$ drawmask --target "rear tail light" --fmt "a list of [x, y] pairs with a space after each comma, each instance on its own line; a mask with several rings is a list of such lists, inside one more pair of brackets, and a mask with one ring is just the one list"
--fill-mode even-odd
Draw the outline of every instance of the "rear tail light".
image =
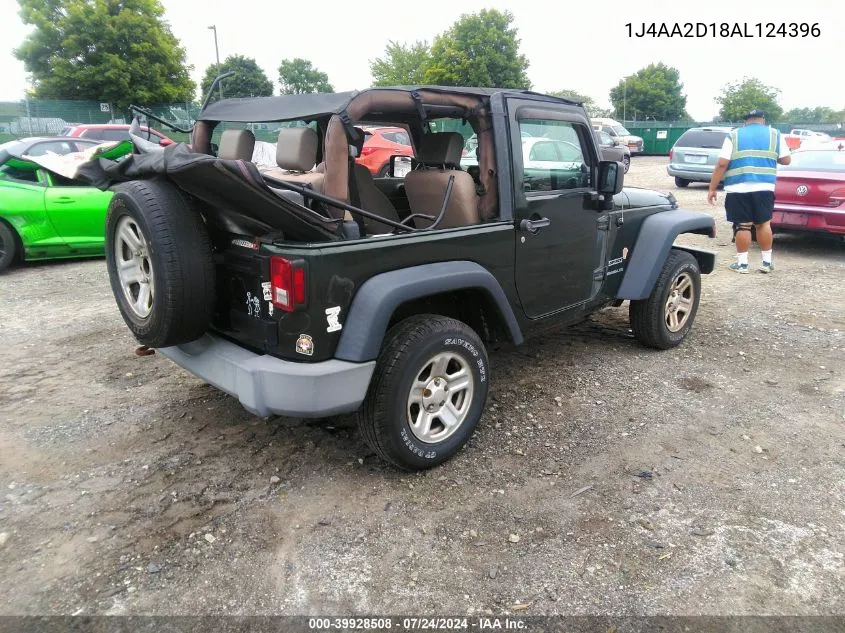
[[671, 162], [673, 155], [673, 149], [670, 149], [669, 154], [669, 158]]
[[828, 206], [835, 207], [839, 206], [845, 202], [845, 189], [837, 189], [832, 192], [828, 202]]
[[274, 306], [288, 312], [292, 312], [306, 305], [306, 281], [305, 266], [302, 260], [293, 261], [277, 256], [272, 256], [270, 262], [271, 299]]

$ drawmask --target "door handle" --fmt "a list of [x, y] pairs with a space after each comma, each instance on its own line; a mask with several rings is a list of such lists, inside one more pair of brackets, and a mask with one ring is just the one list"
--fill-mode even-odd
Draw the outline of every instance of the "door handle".
[[521, 231], [527, 232], [532, 234], [536, 234], [540, 228], [548, 227], [550, 224], [550, 219], [545, 217], [542, 217], [534, 219], [523, 219], [518, 226]]
[[54, 200], [54, 204], [70, 204], [74, 202], [72, 198], [66, 197], [61, 197]]

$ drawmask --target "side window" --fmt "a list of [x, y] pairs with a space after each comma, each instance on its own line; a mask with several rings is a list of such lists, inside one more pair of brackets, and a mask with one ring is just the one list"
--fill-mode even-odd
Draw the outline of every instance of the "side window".
[[590, 173], [589, 162], [585, 157], [582, 138], [588, 138], [592, 131], [584, 127], [580, 136], [575, 124], [569, 122], [553, 120], [524, 119], [519, 122], [521, 133], [528, 130], [533, 137], [522, 136], [523, 169], [522, 184], [524, 192], [543, 192], [588, 187], [590, 183]]
[[90, 185], [83, 181], [71, 179], [54, 173], [49, 173], [53, 186], [58, 187], [90, 187]]
[[17, 181], [29, 184], [41, 184], [39, 180], [37, 169], [27, 169], [15, 167], [9, 165], [0, 166], [0, 179]]
[[[113, 129], [106, 129], [102, 130], [99, 138], [105, 141], [121, 141], [129, 139], [129, 135], [127, 130]], [[146, 139], [146, 131], [141, 135]], [[151, 139], [156, 139], [153, 135]]]
[[531, 144], [531, 148], [529, 153], [528, 160], [532, 162], [555, 162], [559, 160], [559, 157], [555, 149], [555, 143], [548, 141], [543, 141]]
[[609, 136], [613, 137], [617, 136], [615, 132], [611, 127], [607, 126], [602, 126], [602, 131], [606, 132]]
[[62, 141], [51, 141], [33, 145], [27, 152], [28, 155], [35, 156], [43, 156], [49, 153], [61, 155], [67, 154], [73, 151], [73, 146], [70, 142]]
[[102, 130], [95, 128], [87, 129], [82, 131], [81, 137], [85, 138], [94, 139], [102, 139]]

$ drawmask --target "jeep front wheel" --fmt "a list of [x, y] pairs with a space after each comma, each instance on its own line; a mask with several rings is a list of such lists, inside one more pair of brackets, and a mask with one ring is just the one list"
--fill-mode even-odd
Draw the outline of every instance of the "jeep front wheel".
[[693, 324], [700, 300], [700, 270], [697, 260], [689, 252], [671, 249], [651, 294], [647, 299], [631, 301], [629, 309], [631, 328], [636, 338], [644, 345], [659, 349], [666, 349], [676, 346], [682, 342], [689, 332]]
[[366, 442], [381, 458], [398, 467], [408, 470], [427, 469], [444, 462], [456, 454], [470, 438], [483, 413], [489, 383], [488, 358], [483, 344], [475, 332], [467, 325], [454, 319], [437, 315], [420, 315], [403, 320], [389, 331], [381, 351], [367, 396], [358, 416], [359, 428]]

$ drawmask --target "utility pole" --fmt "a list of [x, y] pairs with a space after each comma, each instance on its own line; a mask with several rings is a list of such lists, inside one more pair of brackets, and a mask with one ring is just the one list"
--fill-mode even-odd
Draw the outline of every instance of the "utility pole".
[[[217, 70], [218, 77], [221, 73], [221, 68], [219, 54], [218, 42], [216, 25], [212, 25], [207, 28], [214, 31], [214, 37], [216, 58]], [[218, 85], [221, 101], [223, 98], [222, 80]]]
[[626, 102], [627, 82], [627, 77], [623, 77], [623, 122], [627, 119], [626, 113]]

